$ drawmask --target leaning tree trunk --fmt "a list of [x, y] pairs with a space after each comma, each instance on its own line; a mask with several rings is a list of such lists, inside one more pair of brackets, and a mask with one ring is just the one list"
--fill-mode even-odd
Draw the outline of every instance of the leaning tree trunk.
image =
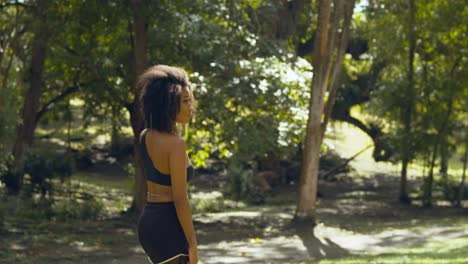
[[414, 0], [409, 0], [409, 17], [408, 28], [409, 42], [408, 65], [408, 74], [407, 72], [408, 83], [407, 96], [406, 101], [401, 113], [404, 127], [405, 135], [402, 147], [402, 164], [399, 199], [401, 203], [411, 203], [407, 190], [407, 171], [411, 158], [410, 158], [412, 150], [411, 149], [412, 144], [410, 138], [412, 131], [411, 127], [414, 101], [414, 58], [416, 45], [415, 20], [415, 4]]
[[36, 114], [39, 107], [39, 101], [43, 91], [43, 73], [46, 55], [46, 51], [48, 32], [46, 17], [46, 13], [48, 1], [38, 1], [35, 14], [36, 22], [34, 26], [34, 36], [32, 46], [32, 52], [29, 76], [30, 84], [29, 89], [25, 91], [22, 112], [22, 124], [18, 125], [16, 134], [17, 136], [13, 147], [13, 151], [15, 176], [7, 186], [12, 192], [17, 193], [22, 188], [24, 169], [23, 154], [27, 148], [31, 146], [36, 126]]
[[147, 61], [147, 57], [146, 44], [147, 40], [146, 31], [146, 24], [144, 15], [143, 4], [142, 0], [132, 0], [131, 3], [134, 16], [134, 44], [133, 48], [134, 54], [135, 83], [134, 88], [134, 100], [130, 107], [130, 119], [134, 136], [135, 185], [133, 199], [132, 208], [138, 212], [141, 212], [145, 203], [147, 191], [143, 171], [142, 160], [140, 148], [139, 136], [144, 127], [144, 122], [140, 108], [140, 104], [139, 100], [141, 91], [136, 84], [139, 75], [142, 74], [145, 69]]
[[329, 111], [325, 112], [324, 105], [325, 95], [328, 91], [330, 95], [327, 105], [333, 105], [335, 84], [336, 79], [341, 69], [341, 65], [348, 40], [349, 30], [354, 5], [354, 1], [340, 0], [320, 0], [319, 5], [318, 26], [314, 46], [313, 59], [313, 77], [311, 89], [311, 96], [309, 110], [309, 115], [305, 140], [298, 201], [297, 208], [294, 220], [297, 222], [316, 222], [316, 209], [317, 187], [319, 168], [320, 150], [323, 137], [322, 134], [326, 127], [327, 116], [325, 120], [322, 124], [322, 114], [329, 115]]

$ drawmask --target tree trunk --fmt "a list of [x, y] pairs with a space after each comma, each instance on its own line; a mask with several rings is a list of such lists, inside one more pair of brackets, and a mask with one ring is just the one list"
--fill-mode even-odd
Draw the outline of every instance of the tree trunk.
[[332, 61], [333, 66], [332, 67], [329, 89], [330, 90], [328, 99], [326, 105], [324, 114], [324, 120], [322, 125], [322, 129], [321, 138], [323, 139], [329, 119], [331, 118], [333, 106], [335, 101], [337, 91], [339, 86], [338, 77], [342, 70], [343, 62], [344, 57], [346, 49], [348, 45], [349, 37], [350, 25], [352, 17], [354, 6], [354, 0], [349, 2], [344, 2], [343, 6], [336, 11], [337, 19], [338, 20], [343, 16], [343, 24], [346, 25], [342, 29], [342, 33], [339, 37], [338, 41], [334, 44], [333, 44], [337, 50], [337, 54], [334, 61]]
[[402, 147], [403, 158], [402, 159], [402, 165], [399, 200], [403, 203], [412, 203], [408, 195], [406, 186], [407, 184], [407, 169], [410, 161], [411, 145], [410, 136], [412, 132], [411, 126], [414, 100], [414, 58], [416, 45], [415, 20], [415, 14], [416, 10], [414, 0], [410, 0], [409, 5], [409, 18], [408, 25], [409, 43], [408, 66], [408, 86], [405, 104], [402, 110], [402, 117], [404, 128], [404, 133], [405, 135]]
[[462, 178], [458, 189], [457, 204], [456, 202], [457, 207], [462, 207], [462, 202], [464, 198], [464, 188], [466, 176], [466, 172], [468, 160], [468, 133], [465, 133], [465, 151], [463, 161], [463, 167]]
[[423, 198], [423, 206], [428, 207], [432, 206], [432, 194], [433, 174], [433, 170], [435, 165], [435, 161], [437, 157], [437, 151], [443, 137], [446, 137], [447, 129], [451, 115], [453, 107], [453, 94], [447, 102], [448, 104], [448, 109], [446, 115], [446, 117], [437, 132], [436, 140], [435, 141], [430, 165], [429, 174], [425, 181], [424, 191]]
[[[308, 121], [304, 146], [298, 202], [294, 221], [299, 222], [309, 222], [316, 223], [316, 205], [320, 152], [322, 140], [322, 131], [325, 127], [322, 123], [322, 116], [324, 113], [324, 99], [326, 93], [334, 83], [334, 79], [339, 73], [344, 52], [341, 47], [346, 46], [350, 21], [346, 15], [352, 16], [352, 12], [354, 7], [354, 1], [335, 0], [333, 6], [333, 15], [331, 18], [331, 0], [320, 0], [319, 5], [318, 26], [314, 46], [313, 59], [313, 78], [311, 88], [311, 97], [310, 101]], [[329, 28], [331, 25], [337, 28], [341, 26], [341, 30], [336, 28]], [[333, 101], [333, 97], [328, 99]]]
[[35, 25], [34, 33], [34, 37], [32, 45], [32, 53], [30, 70], [29, 75], [29, 89], [25, 91], [24, 100], [22, 111], [22, 124], [18, 125], [16, 134], [17, 136], [13, 149], [15, 177], [9, 186], [7, 186], [13, 193], [17, 193], [22, 188], [24, 169], [23, 154], [32, 144], [34, 133], [36, 126], [36, 114], [39, 107], [39, 100], [43, 91], [43, 73], [46, 54], [46, 49], [48, 34], [47, 22], [45, 20], [48, 1], [38, 1], [36, 9], [35, 17], [37, 21]]
[[119, 110], [120, 106], [118, 107], [114, 104], [111, 108], [112, 113], [111, 128], [111, 144], [110, 149], [111, 153], [113, 153], [117, 155], [120, 151], [121, 149], [121, 145], [119, 133], [120, 131], [120, 123], [118, 120], [120, 112]]
[[130, 107], [130, 117], [132, 128], [134, 135], [134, 149], [135, 181], [135, 185], [132, 208], [138, 212], [142, 210], [146, 200], [146, 183], [144, 177], [140, 147], [139, 136], [144, 127], [144, 121], [140, 109], [140, 104], [139, 100], [141, 91], [138, 88], [136, 84], [139, 75], [143, 73], [145, 69], [147, 61], [147, 55], [146, 44], [147, 40], [146, 31], [146, 24], [143, 9], [143, 4], [141, 0], [132, 0], [131, 3], [134, 16], [134, 64], [135, 76], [134, 95], [134, 100]]
[[441, 143], [441, 147], [440, 152], [441, 150], [440, 157], [440, 170], [439, 170], [442, 180], [446, 181], [447, 179], [448, 169], [449, 149], [448, 135], [445, 135]]
[[432, 192], [433, 176], [433, 172], [435, 164], [435, 162], [437, 154], [437, 149], [439, 144], [438, 139], [437, 139], [435, 143], [434, 143], [432, 155], [430, 162], [429, 173], [426, 179], [425, 179], [423, 191], [424, 191], [423, 196], [423, 201], [422, 203], [424, 207], [431, 207], [432, 205]]

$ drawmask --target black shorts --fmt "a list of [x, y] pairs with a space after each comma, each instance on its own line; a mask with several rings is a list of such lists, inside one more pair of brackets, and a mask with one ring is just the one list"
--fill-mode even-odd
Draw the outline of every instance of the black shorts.
[[138, 222], [138, 235], [140, 243], [147, 254], [153, 263], [158, 263], [180, 254], [188, 254], [188, 244], [184, 233], [177, 216], [174, 203], [172, 202], [165, 203], [147, 203], [144, 208]]

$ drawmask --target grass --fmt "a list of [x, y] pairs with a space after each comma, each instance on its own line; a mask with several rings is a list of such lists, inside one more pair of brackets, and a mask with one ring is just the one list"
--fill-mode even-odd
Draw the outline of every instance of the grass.
[[[57, 181], [53, 183], [57, 191], [52, 204], [37, 198], [27, 198], [23, 197], [19, 200], [0, 193], [3, 206], [0, 206], [0, 211], [5, 213], [4, 225], [0, 230], [0, 262], [21, 264], [32, 263], [81, 263], [85, 262], [96, 263], [102, 263], [120, 255], [126, 256], [141, 255], [135, 248], [137, 241], [134, 228], [136, 220], [134, 215], [124, 215], [120, 213], [130, 206], [132, 200], [131, 191], [128, 187], [131, 182], [130, 178], [117, 179], [104, 175], [91, 175], [84, 173], [78, 173], [62, 184]], [[92, 195], [92, 202], [87, 198], [83, 200], [83, 194]], [[102, 211], [93, 211], [97, 207], [102, 206]], [[117, 253], [111, 253], [114, 249]]]
[[[371, 138], [359, 129], [347, 123], [341, 122], [332, 122], [330, 126], [324, 141], [327, 144], [335, 151], [339, 153], [342, 157], [349, 158], [357, 153], [367, 146], [373, 143]], [[364, 172], [369, 173], [380, 172], [395, 175], [400, 175], [401, 168], [400, 164], [394, 164], [390, 162], [377, 162], [373, 161], [372, 154], [373, 148], [369, 148], [351, 162], [351, 166], [359, 172]], [[459, 149], [453, 153], [449, 161], [449, 167], [448, 174], [454, 179], [461, 180], [463, 166], [461, 154], [463, 152]], [[423, 171], [427, 172], [427, 168], [425, 171], [421, 160], [417, 160], [409, 165], [408, 172], [408, 179], [421, 179]], [[437, 177], [439, 168], [435, 166], [434, 173]]]
[[105, 189], [106, 192], [121, 192], [129, 196], [133, 195], [133, 191], [134, 181], [130, 176], [126, 177], [122, 177], [117, 179], [113, 178], [110, 176], [106, 177], [102, 175], [92, 175], [85, 173], [79, 172], [73, 176], [71, 180], [73, 184], [81, 184], [86, 185], [91, 189], [95, 191], [99, 191], [101, 192]]
[[[343, 244], [369, 245], [369, 248], [351, 251], [345, 256], [336, 256], [304, 263], [468, 263], [468, 220], [466, 216], [458, 213], [458, 209], [437, 207], [433, 209], [423, 209], [416, 207], [402, 207], [395, 204], [383, 205], [373, 198], [376, 193], [393, 191], [389, 185], [385, 188], [374, 191], [355, 189], [347, 193], [331, 190], [338, 194], [332, 199], [321, 199], [319, 206], [319, 217], [324, 224], [315, 228], [316, 236], [324, 241], [329, 238], [342, 238]], [[71, 188], [75, 191], [93, 194], [98, 202], [102, 203], [104, 209], [99, 219], [90, 221], [73, 219], [62, 220], [44, 219], [41, 207], [33, 208], [26, 203], [20, 203], [19, 208], [10, 208], [6, 211], [27, 212], [28, 218], [21, 214], [5, 214], [5, 226], [0, 229], [0, 262], [21, 264], [26, 263], [78, 263], [82, 262], [109, 263], [113, 258], [118, 264], [120, 258], [137, 257], [144, 255], [138, 248], [134, 227], [135, 217], [119, 214], [131, 205], [133, 189], [133, 179], [123, 174], [116, 174], [101, 167], [95, 171], [77, 172], [61, 189]], [[239, 236], [255, 234], [272, 225], [264, 215], [278, 216], [276, 210], [285, 217], [280, 223], [289, 221], [295, 205], [296, 192], [291, 188], [282, 190], [277, 194], [267, 197], [268, 204], [264, 206], [248, 206], [240, 202], [227, 199], [220, 192], [193, 186], [191, 190], [192, 206], [199, 218], [214, 219], [213, 227], [220, 230], [200, 230], [209, 236], [216, 232], [226, 241], [232, 234], [226, 233], [224, 229], [243, 227]], [[335, 123], [332, 128], [333, 133], [328, 133], [326, 142], [344, 157], [350, 157], [372, 142], [369, 138], [359, 130], [347, 124]], [[369, 149], [350, 163], [357, 171], [356, 182], [372, 179], [376, 173], [394, 175], [394, 182], [398, 182], [399, 166], [389, 163], [377, 163], [372, 160], [372, 149]], [[96, 135], [102, 131], [93, 127], [86, 131], [74, 126], [72, 133], [77, 138], [83, 137], [85, 143], [78, 144], [101, 143]], [[52, 134], [66, 141], [66, 130], [52, 127], [38, 129], [38, 135]], [[410, 179], [420, 181], [422, 169], [418, 162], [410, 167]], [[451, 158], [451, 173], [457, 175], [461, 167], [458, 155]], [[13, 207], [16, 202], [9, 200], [1, 200], [0, 209], [7, 204]], [[226, 218], [246, 220], [242, 221], [223, 222]], [[107, 144], [109, 135], [99, 138]], [[366, 239], [375, 241], [374, 245], [369, 243]]]

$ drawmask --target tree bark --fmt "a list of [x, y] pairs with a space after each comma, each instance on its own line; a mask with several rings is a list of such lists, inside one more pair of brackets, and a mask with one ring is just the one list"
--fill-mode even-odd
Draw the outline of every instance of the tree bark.
[[408, 86], [405, 104], [402, 110], [402, 117], [405, 134], [404, 144], [402, 146], [403, 157], [402, 158], [402, 164], [399, 199], [401, 203], [410, 203], [411, 201], [407, 192], [407, 171], [410, 160], [411, 144], [410, 136], [412, 132], [411, 128], [414, 99], [414, 57], [416, 45], [416, 35], [414, 27], [415, 25], [415, 15], [416, 9], [414, 0], [410, 0], [409, 5], [409, 17], [408, 28], [409, 42], [408, 65], [408, 72], [407, 76], [408, 80]]
[[[345, 14], [352, 15], [352, 11], [354, 7], [354, 1], [335, 0], [333, 6], [333, 15], [331, 18], [332, 8], [332, 1], [328, 0], [319, 0], [318, 26], [314, 46], [313, 61], [313, 78], [311, 88], [311, 97], [310, 102], [306, 137], [304, 145], [303, 158], [297, 208], [294, 220], [297, 222], [309, 222], [316, 223], [316, 205], [320, 152], [322, 140], [322, 129], [324, 129], [324, 124], [322, 124], [322, 116], [324, 113], [324, 101], [326, 92], [331, 90], [332, 85], [341, 68], [342, 57], [344, 53], [340, 47], [345, 46], [348, 38], [347, 33], [350, 21]], [[340, 45], [337, 45], [336, 39], [340, 41]], [[337, 28], [332, 27], [341, 27], [341, 30]]]
[[311, 91], [311, 96], [303, 157], [299, 190], [299, 196], [295, 218], [297, 220], [309, 220], [314, 223], [316, 222], [316, 204], [317, 184], [319, 168], [321, 119], [323, 96], [322, 92], [324, 65], [327, 47], [328, 37], [328, 30], [331, 0], [321, 0], [319, 3], [319, 8], [317, 37], [315, 40], [313, 58], [313, 77]]
[[456, 202], [457, 207], [462, 207], [462, 201], [464, 198], [464, 188], [466, 176], [466, 172], [468, 160], [468, 133], [465, 133], [465, 151], [463, 161], [463, 168], [462, 177], [461, 181], [459, 185], [457, 199], [457, 204]]
[[348, 45], [349, 37], [350, 25], [352, 17], [354, 6], [354, 1], [344, 1], [344, 5], [339, 15], [343, 15], [343, 24], [349, 26], [344, 26], [340, 38], [336, 44], [336, 49], [338, 49], [336, 59], [333, 63], [334, 65], [330, 82], [330, 88], [329, 97], [325, 109], [325, 113], [324, 120], [322, 126], [322, 132], [321, 137], [324, 138], [325, 130], [332, 113], [333, 105], [335, 101], [337, 90], [339, 85], [338, 79], [338, 75], [342, 72], [343, 61], [346, 49]]
[[442, 139], [440, 152], [440, 170], [439, 170], [441, 178], [444, 180], [447, 180], [448, 169], [449, 165], [448, 163], [449, 155], [449, 148], [448, 135], [445, 135]]
[[141, 106], [139, 100], [141, 91], [136, 84], [138, 80], [138, 76], [144, 72], [147, 62], [147, 48], [146, 23], [143, 11], [143, 2], [140, 0], [132, 0], [131, 5], [133, 10], [134, 20], [133, 28], [134, 38], [133, 48], [134, 56], [134, 71], [135, 75], [134, 96], [134, 101], [129, 107], [130, 119], [134, 136], [134, 154], [135, 176], [135, 186], [133, 198], [132, 208], [140, 213], [144, 206], [146, 199], [146, 183], [144, 177], [140, 147], [139, 136], [144, 127], [144, 122], [140, 108]]
[[25, 93], [24, 98], [24, 102], [22, 110], [22, 123], [17, 128], [17, 137], [13, 149], [15, 177], [9, 186], [6, 186], [14, 193], [18, 193], [22, 186], [24, 170], [23, 167], [23, 154], [32, 144], [34, 133], [36, 126], [36, 113], [39, 107], [39, 100], [43, 91], [43, 73], [46, 55], [46, 50], [48, 35], [49, 35], [46, 18], [46, 12], [49, 1], [42, 0], [37, 2], [37, 6], [35, 16], [37, 23], [35, 24], [34, 35], [32, 46], [32, 53], [29, 77], [29, 88]]
[[453, 96], [451, 96], [447, 103], [448, 103], [448, 108], [447, 112], [446, 117], [437, 132], [436, 140], [434, 144], [433, 151], [431, 159], [429, 174], [425, 181], [423, 199], [423, 206], [428, 207], [432, 206], [432, 194], [433, 174], [433, 170], [435, 165], [435, 161], [437, 156], [437, 151], [441, 142], [442, 138], [446, 136], [448, 124], [452, 113], [453, 107]]

